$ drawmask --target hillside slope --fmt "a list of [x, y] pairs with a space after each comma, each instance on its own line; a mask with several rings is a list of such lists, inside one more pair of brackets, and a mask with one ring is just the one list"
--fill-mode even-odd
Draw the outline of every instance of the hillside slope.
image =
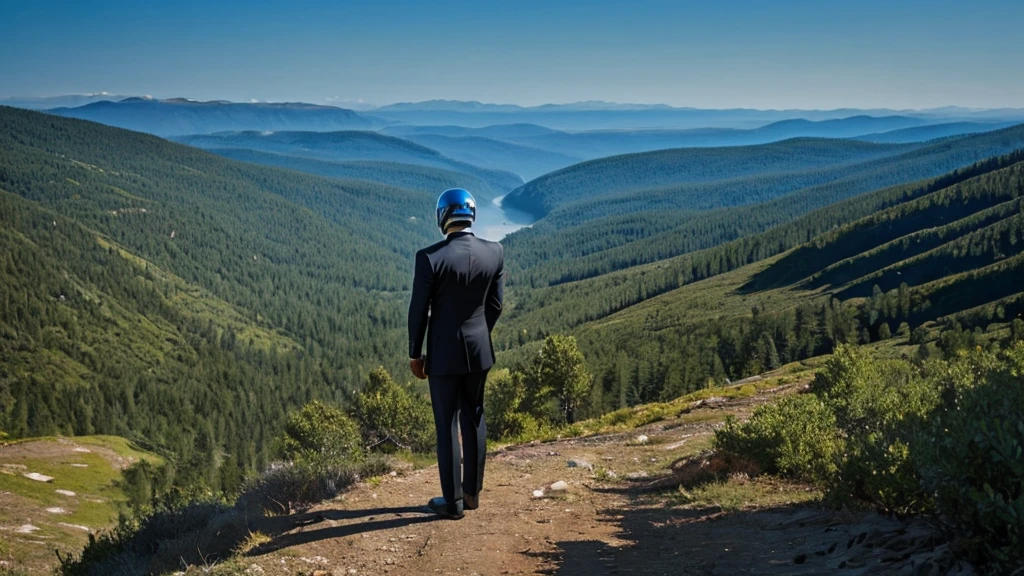
[[[8, 444], [0, 444], [0, 525], [4, 531], [2, 538], [5, 545], [0, 560], [12, 563], [0, 567], [14, 567], [32, 574], [48, 573], [56, 562], [55, 549], [66, 555], [80, 553], [90, 534], [109, 529], [116, 524], [118, 514], [128, 499], [123, 489], [122, 470], [143, 460], [157, 466], [164, 461], [160, 456], [143, 450], [122, 438], [110, 436], [81, 436], [73, 438], [35, 438]], [[51, 482], [41, 482], [24, 476], [33, 473], [51, 477]]]
[[808, 212], [875, 189], [935, 176], [985, 158], [1024, 147], [1024, 125], [996, 131], [927, 143], [894, 155], [795, 172], [769, 173], [739, 178], [613, 194], [595, 200], [567, 203], [531, 227], [509, 237], [505, 243], [525, 266], [515, 277], [534, 286], [578, 280], [711, 247], [782, 224]]
[[457, 137], [429, 134], [404, 136], [409, 140], [431, 148], [457, 160], [481, 167], [515, 173], [525, 180], [533, 179], [549, 172], [575, 164], [583, 160], [573, 149], [567, 149], [562, 151], [544, 150], [500, 140], [477, 136], [465, 136]]
[[875, 159], [907, 152], [914, 148], [910, 145], [878, 145], [866, 143], [820, 139], [798, 139], [753, 147], [682, 148], [604, 158], [578, 164], [538, 178], [513, 191], [505, 201], [519, 209], [543, 216], [558, 208], [580, 203], [631, 196], [644, 197], [644, 191], [669, 187], [738, 180], [771, 174], [798, 173], [819, 168]]
[[373, 132], [359, 131], [325, 132], [266, 132], [247, 131], [202, 135], [193, 135], [174, 138], [178, 142], [205, 149], [241, 149], [330, 162], [361, 161], [386, 162], [423, 166], [467, 174], [485, 181], [491, 189], [503, 194], [521, 184], [522, 180], [516, 175], [503, 171], [482, 168], [447, 157], [437, 151], [413, 142]]
[[[606, 385], [605, 394], [617, 393], [621, 374], [627, 374], [642, 401], [674, 396], [693, 389], [708, 378], [741, 378], [784, 363], [828, 352], [836, 342], [873, 342], [896, 334], [902, 323], [907, 323], [902, 339], [924, 323], [954, 318], [970, 327], [1006, 322], [1024, 313], [1024, 286], [1019, 281], [1024, 273], [1024, 199], [1024, 153], [1017, 152], [922, 185], [885, 190], [814, 212], [791, 224], [722, 247], [632, 270], [636, 283], [608, 278], [603, 291], [587, 281], [567, 284], [562, 295], [535, 293], [547, 303], [525, 316], [517, 312], [510, 328], [531, 331], [541, 325], [550, 330], [571, 320], [573, 309], [601, 310], [604, 302], [629, 302], [613, 312], [581, 322], [574, 330], [594, 369]], [[758, 246], [772, 249], [801, 236], [811, 238], [792, 251], [737, 268], [748, 257], [757, 258]], [[651, 297], [638, 299], [629, 292], [640, 290]]]
[[328, 178], [348, 180], [362, 180], [422, 192], [432, 199], [436, 198], [438, 191], [460, 186], [485, 199], [502, 195], [506, 190], [495, 188], [491, 183], [471, 174], [427, 166], [394, 162], [362, 160], [344, 161], [328, 161], [277, 153], [235, 148], [220, 149], [210, 148], [209, 152], [238, 161], [294, 170]]
[[433, 201], [421, 193], [362, 182], [333, 180], [240, 163], [146, 135], [28, 111], [0, 107], [0, 243], [0, 371], [0, 429], [17, 437], [56, 434], [124, 434], [166, 449], [182, 463], [182, 472], [218, 489], [238, 480], [242, 473], [265, 463], [285, 411], [314, 397], [336, 399], [361, 383], [369, 369], [381, 364], [393, 367], [403, 351], [406, 295], [415, 248], [435, 241], [436, 231], [428, 219]]

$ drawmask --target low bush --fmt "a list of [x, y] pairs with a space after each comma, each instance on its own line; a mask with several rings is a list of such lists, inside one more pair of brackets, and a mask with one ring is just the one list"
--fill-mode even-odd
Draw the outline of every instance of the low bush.
[[363, 389], [354, 396], [353, 414], [359, 424], [365, 444], [370, 449], [389, 453], [401, 449], [408, 449], [414, 452], [427, 452], [433, 450], [435, 442], [433, 419], [429, 401], [409, 388], [399, 385], [384, 368], [378, 368], [371, 373]]
[[965, 552], [987, 573], [1001, 573], [1024, 564], [1024, 342], [1016, 342], [1000, 354], [977, 348], [957, 351], [951, 360], [930, 360], [918, 366], [907, 360], [881, 361], [863, 357], [856, 348], [839, 347], [811, 386], [812, 395], [791, 396], [757, 409], [747, 423], [730, 422], [715, 435], [716, 449], [754, 460], [763, 470], [822, 485], [834, 501], [865, 503], [891, 514], [930, 513], [943, 522], [959, 542], [957, 549]]
[[918, 512], [927, 508], [929, 498], [921, 486], [919, 476], [910, 457], [910, 443], [918, 435], [924, 420], [939, 402], [939, 391], [932, 379], [923, 375], [919, 369], [905, 361], [873, 360], [863, 357], [856, 348], [840, 346], [812, 383], [811, 389], [835, 415], [840, 436], [844, 439], [846, 449], [833, 484], [828, 490], [829, 496], [840, 501], [854, 499], [869, 503], [886, 512], [905, 513]]
[[817, 484], [826, 484], [834, 478], [842, 446], [833, 414], [820, 399], [812, 395], [790, 395], [773, 404], [767, 404], [757, 408], [749, 421], [741, 424], [729, 417], [723, 429], [716, 431], [715, 444], [718, 450], [753, 460], [764, 472], [782, 474]]
[[992, 355], [978, 351], [963, 356], [943, 373], [944, 402], [931, 416], [928, 433], [917, 448], [918, 462], [924, 485], [934, 496], [937, 512], [955, 533], [968, 536], [968, 548], [976, 560], [987, 561], [995, 566], [1024, 566], [1024, 341], [1007, 350], [1003, 362], [996, 362]]
[[363, 458], [362, 444], [357, 426], [340, 408], [314, 400], [288, 416], [282, 441], [284, 457], [298, 466], [316, 470], [342, 469]]

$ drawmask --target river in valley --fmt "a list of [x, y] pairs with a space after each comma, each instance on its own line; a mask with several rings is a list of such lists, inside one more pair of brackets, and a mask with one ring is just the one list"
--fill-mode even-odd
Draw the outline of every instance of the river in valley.
[[494, 241], [500, 240], [510, 233], [532, 224], [536, 220], [531, 215], [516, 209], [502, 206], [502, 200], [504, 196], [494, 198], [490, 203], [482, 203], [477, 206], [477, 216], [473, 228], [476, 235], [482, 238]]

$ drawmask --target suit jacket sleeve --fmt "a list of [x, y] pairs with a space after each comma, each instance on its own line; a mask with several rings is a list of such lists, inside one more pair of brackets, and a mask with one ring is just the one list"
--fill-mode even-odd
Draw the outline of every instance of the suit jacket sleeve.
[[503, 249], [500, 254], [501, 260], [499, 264], [498, 271], [492, 281], [487, 298], [485, 312], [486, 321], [489, 331], [492, 331], [496, 323], [502, 312], [503, 302], [504, 275], [503, 258]]
[[433, 271], [426, 253], [418, 252], [416, 256], [415, 271], [412, 294], [408, 316], [409, 346], [409, 357], [413, 359], [422, 357], [422, 348], [428, 323], [431, 289], [433, 281]]

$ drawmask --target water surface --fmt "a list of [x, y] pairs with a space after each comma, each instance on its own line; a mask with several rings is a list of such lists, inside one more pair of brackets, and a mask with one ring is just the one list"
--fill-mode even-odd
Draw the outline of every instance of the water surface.
[[491, 203], [478, 205], [476, 220], [473, 227], [475, 235], [493, 241], [498, 241], [510, 233], [532, 224], [536, 220], [531, 215], [516, 209], [502, 206], [503, 195], [493, 199]]

